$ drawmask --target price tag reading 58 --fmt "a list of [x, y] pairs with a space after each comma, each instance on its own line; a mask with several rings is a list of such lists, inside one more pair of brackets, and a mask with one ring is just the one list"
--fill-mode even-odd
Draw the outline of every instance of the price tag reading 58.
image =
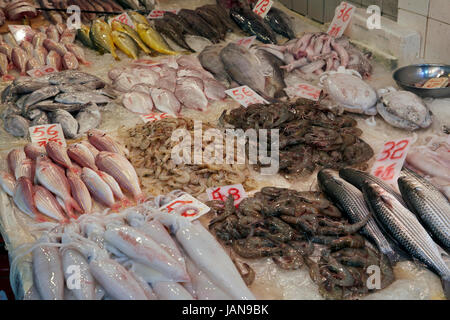
[[400, 140], [390, 141], [386, 142], [382, 150], [378, 156], [374, 165], [371, 170], [371, 174], [379, 178], [388, 183], [396, 183], [410, 147], [411, 142], [411, 138], [406, 138]]
[[342, 2], [336, 9], [336, 12], [328, 30], [328, 34], [337, 38], [341, 37], [345, 31], [355, 11], [355, 6], [352, 5], [346, 2]]
[[257, 93], [247, 86], [242, 86], [233, 89], [227, 90], [224, 92], [242, 105], [242, 106], [247, 107], [250, 105], [259, 103], [262, 104], [267, 104], [268, 102], [260, 96]]
[[206, 190], [209, 200], [217, 200], [226, 201], [228, 197], [228, 196], [232, 195], [234, 199], [234, 205], [237, 206], [243, 199], [247, 197], [247, 195], [241, 183], [236, 185], [232, 185], [220, 187], [209, 188]]

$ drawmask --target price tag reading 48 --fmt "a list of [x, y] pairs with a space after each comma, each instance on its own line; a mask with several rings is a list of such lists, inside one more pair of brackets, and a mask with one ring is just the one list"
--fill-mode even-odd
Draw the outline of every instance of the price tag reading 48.
[[192, 221], [209, 212], [210, 208], [192, 196], [188, 194], [184, 194], [166, 205], [160, 208], [161, 211], [166, 211], [170, 214], [174, 213], [184, 217]]
[[355, 6], [352, 5], [346, 2], [342, 2], [336, 9], [336, 12], [328, 30], [328, 34], [337, 38], [341, 37], [345, 31], [355, 11]]
[[247, 197], [247, 195], [241, 183], [236, 185], [225, 186], [221, 187], [209, 188], [206, 190], [209, 200], [217, 200], [226, 201], [229, 195], [232, 195], [234, 199], [234, 205], [237, 206], [243, 199]]
[[411, 138], [406, 138], [399, 140], [386, 142], [382, 150], [378, 156], [374, 165], [371, 170], [371, 174], [381, 179], [386, 182], [395, 184], [398, 178], [403, 165], [410, 147], [411, 142]]
[[257, 94], [257, 93], [247, 86], [243, 86], [232, 89], [227, 90], [224, 92], [242, 105], [242, 106], [247, 107], [250, 105], [260, 103], [265, 104], [269, 103], [267, 101]]
[[255, 6], [254, 7], [253, 11], [257, 14], [263, 18], [265, 17], [270, 10], [273, 4], [273, 1], [271, 0], [259, 0]]
[[30, 126], [29, 131], [32, 143], [33, 143], [43, 148], [49, 141], [53, 141], [58, 143], [66, 148], [66, 143], [61, 125], [59, 124], [50, 124], [48, 125], [43, 125], [31, 127]]

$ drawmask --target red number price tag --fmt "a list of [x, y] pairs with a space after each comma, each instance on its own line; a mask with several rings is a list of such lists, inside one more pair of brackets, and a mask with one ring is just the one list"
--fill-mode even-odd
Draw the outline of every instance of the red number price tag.
[[236, 44], [241, 45], [247, 48], [251, 48], [250, 47], [253, 43], [256, 38], [256, 36], [250, 36], [252, 37], [244, 38], [243, 38], [237, 41]]
[[226, 201], [226, 200], [230, 194], [234, 197], [234, 202], [235, 206], [238, 206], [241, 201], [245, 198], [247, 197], [247, 195], [241, 183], [236, 185], [232, 185], [220, 187], [209, 188], [206, 190], [209, 200], [217, 200]]
[[125, 24], [134, 29], [136, 28], [132, 20], [126, 12], [114, 17], [111, 21], [111, 22], [116, 20], [117, 21], [121, 22], [121, 23]]
[[178, 214], [190, 220], [191, 221], [197, 219], [201, 216], [209, 212], [210, 208], [189, 194], [185, 194], [174, 200], [168, 204], [160, 208], [161, 211], [166, 212], [170, 214]]
[[227, 90], [224, 92], [245, 107], [247, 107], [250, 105], [260, 103], [264, 104], [268, 104], [268, 102], [260, 96], [257, 93], [247, 86], [243, 86], [232, 89]]
[[332, 36], [338, 38], [342, 36], [351, 20], [356, 8], [352, 5], [346, 2], [342, 2], [336, 9], [335, 15], [331, 23], [327, 33]]
[[293, 87], [287, 87], [285, 90], [289, 97], [291, 98], [296, 97], [300, 97], [315, 101], [318, 101], [320, 97], [322, 90], [322, 89], [311, 85], [306, 83], [301, 83]]
[[158, 121], [159, 120], [170, 117], [174, 117], [166, 113], [151, 113], [149, 114], [140, 116], [145, 123], [150, 122]]
[[50, 66], [45, 66], [41, 67], [33, 69], [27, 71], [28, 75], [29, 75], [36, 78], [41, 77], [44, 75], [51, 73], [57, 72], [57, 71], [54, 67]]
[[386, 142], [382, 150], [377, 157], [376, 161], [371, 170], [371, 174], [378, 177], [386, 182], [391, 183], [396, 183], [410, 147], [411, 142], [411, 138], [405, 138], [400, 140], [390, 141]]
[[177, 10], [152, 10], [147, 17], [149, 19], [160, 19], [164, 17], [165, 12], [170, 12], [178, 15], [179, 9], [175, 9]]
[[33, 143], [43, 148], [49, 141], [53, 141], [58, 143], [66, 148], [66, 143], [61, 125], [59, 124], [50, 124], [48, 125], [43, 125], [31, 127], [29, 129], [30, 136], [32, 143]]
[[254, 7], [253, 11], [257, 14], [263, 18], [265, 17], [270, 10], [273, 4], [273, 1], [271, 0], [259, 0]]

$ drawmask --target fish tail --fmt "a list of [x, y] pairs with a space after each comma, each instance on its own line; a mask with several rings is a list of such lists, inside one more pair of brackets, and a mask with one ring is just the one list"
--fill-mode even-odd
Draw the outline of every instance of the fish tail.
[[445, 296], [448, 299], [450, 299], [450, 276], [446, 276], [442, 278], [442, 283]]
[[78, 217], [73, 210], [73, 209], [78, 212], [83, 212], [83, 211], [79, 206], [77, 202], [71, 197], [64, 201], [66, 211], [68, 214], [69, 218], [72, 218], [77, 219]]
[[400, 260], [401, 262], [401, 256], [396, 251], [392, 249], [382, 253], [385, 254], [391, 265], [391, 266], [395, 266]]

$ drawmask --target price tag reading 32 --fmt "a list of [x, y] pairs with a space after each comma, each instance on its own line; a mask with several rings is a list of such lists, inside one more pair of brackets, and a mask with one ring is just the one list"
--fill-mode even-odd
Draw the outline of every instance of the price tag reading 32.
[[210, 208], [192, 196], [188, 194], [184, 194], [166, 205], [160, 208], [160, 211], [165, 211], [165, 208], [169, 214], [175, 213], [188, 219], [192, 221], [209, 212]]
[[260, 96], [257, 93], [247, 86], [243, 86], [232, 89], [227, 90], [224, 92], [242, 105], [242, 106], [247, 107], [250, 105], [259, 103], [262, 104], [268, 104], [268, 102]]
[[356, 8], [352, 5], [346, 2], [342, 2], [336, 9], [336, 12], [334, 17], [327, 32], [328, 34], [337, 38], [341, 37], [345, 31], [351, 19]]
[[400, 139], [402, 140], [389, 141], [385, 143], [383, 149], [378, 156], [374, 165], [371, 170], [371, 174], [379, 178], [388, 183], [396, 183], [410, 147], [411, 142], [411, 138]]
[[29, 131], [32, 143], [36, 144], [37, 146], [44, 147], [49, 141], [53, 141], [58, 143], [66, 148], [66, 143], [61, 125], [59, 124], [50, 124], [48, 125], [42, 125], [30, 127]]
[[243, 199], [247, 197], [247, 195], [241, 183], [236, 185], [232, 185], [220, 187], [209, 188], [206, 190], [209, 200], [217, 200], [226, 201], [229, 195], [232, 195], [234, 199], [234, 205], [237, 206]]
[[273, 1], [271, 0], [259, 0], [254, 7], [253, 11], [257, 14], [263, 18], [265, 17], [270, 10], [273, 4]]

